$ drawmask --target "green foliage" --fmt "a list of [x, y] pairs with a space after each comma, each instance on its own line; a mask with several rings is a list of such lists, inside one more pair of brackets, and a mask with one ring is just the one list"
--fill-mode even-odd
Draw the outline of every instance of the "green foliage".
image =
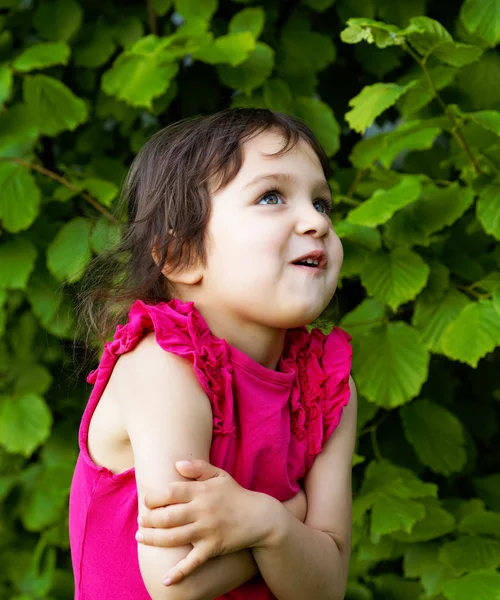
[[[334, 207], [332, 221], [346, 253], [337, 295], [338, 321], [353, 336], [354, 374], [359, 394], [358, 444], [354, 464], [353, 544], [347, 600], [500, 600], [500, 512], [498, 347], [500, 343], [500, 77], [500, 0], [453, 0], [449, 6], [434, 0], [302, 0], [298, 2], [183, 0], [96, 4], [86, 0], [0, 1], [0, 500], [2, 507], [0, 522], [0, 599], [65, 600], [73, 595], [67, 531], [67, 498], [77, 450], [77, 428], [89, 392], [82, 380], [64, 375], [74, 371], [71, 344], [74, 335], [76, 286], [90, 260], [117, 242], [122, 228], [111, 214], [131, 158], [148, 137], [167, 123], [231, 106], [266, 107], [296, 115], [307, 122], [325, 148], [333, 169]], [[328, 310], [319, 324], [329, 331], [334, 323]]]

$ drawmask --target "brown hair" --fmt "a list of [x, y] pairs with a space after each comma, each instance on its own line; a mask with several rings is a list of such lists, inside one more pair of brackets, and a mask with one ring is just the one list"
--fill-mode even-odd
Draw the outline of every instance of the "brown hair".
[[[118, 205], [118, 214], [126, 210], [127, 222], [120, 244], [98, 257], [89, 266], [80, 297], [83, 331], [95, 333], [101, 342], [107, 339], [119, 322], [123, 322], [130, 305], [137, 299], [153, 304], [171, 299], [172, 289], [162, 271], [167, 259], [170, 268], [189, 266], [198, 261], [206, 265], [205, 234], [211, 211], [211, 194], [221, 190], [235, 178], [242, 165], [242, 143], [266, 130], [277, 130], [283, 135], [284, 145], [275, 155], [283, 155], [302, 140], [310, 144], [320, 161], [326, 177], [329, 171], [328, 158], [309, 127], [295, 117], [265, 109], [236, 108], [223, 110], [209, 116], [199, 116], [174, 123], [159, 131], [143, 146], [134, 160], [124, 183], [121, 199]], [[157, 251], [158, 265], [152, 258], [153, 247]]]

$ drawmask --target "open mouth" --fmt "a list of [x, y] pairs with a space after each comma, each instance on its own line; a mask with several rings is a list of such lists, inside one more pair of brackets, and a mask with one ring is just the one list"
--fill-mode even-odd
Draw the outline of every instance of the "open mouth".
[[291, 263], [298, 266], [304, 266], [309, 268], [318, 269], [319, 267], [319, 260], [317, 259], [305, 259], [307, 260], [298, 261]]

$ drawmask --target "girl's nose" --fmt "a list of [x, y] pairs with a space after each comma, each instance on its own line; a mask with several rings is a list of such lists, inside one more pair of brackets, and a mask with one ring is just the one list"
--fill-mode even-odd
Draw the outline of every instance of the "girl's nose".
[[313, 237], [321, 238], [327, 235], [331, 229], [329, 216], [319, 212], [311, 205], [310, 208], [306, 209], [302, 208], [298, 215], [295, 228], [297, 233], [301, 235], [308, 234], [315, 236]]

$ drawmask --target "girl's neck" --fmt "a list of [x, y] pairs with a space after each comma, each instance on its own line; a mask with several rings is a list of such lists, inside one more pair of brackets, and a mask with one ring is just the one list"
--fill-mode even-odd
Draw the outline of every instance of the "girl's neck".
[[272, 370], [278, 370], [280, 358], [283, 352], [286, 330], [267, 327], [263, 325], [242, 320], [238, 315], [228, 314], [218, 309], [195, 302], [195, 306], [206, 322], [212, 334], [221, 339], [225, 339], [228, 344], [236, 348], [261, 365]]

